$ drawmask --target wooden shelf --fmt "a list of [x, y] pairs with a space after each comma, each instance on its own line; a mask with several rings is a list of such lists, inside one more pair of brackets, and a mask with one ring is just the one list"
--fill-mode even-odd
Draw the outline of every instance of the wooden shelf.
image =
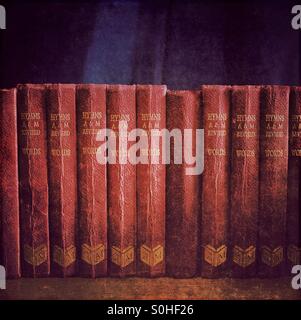
[[7, 290], [0, 290], [0, 300], [17, 299], [60, 299], [85, 299], [83, 300], [121, 299], [229, 299], [301, 299], [301, 293], [291, 288], [291, 278], [269, 279], [216, 279], [212, 280], [199, 278], [187, 279], [155, 278], [157, 279], [133, 278], [118, 279], [114, 278], [88, 279], [80, 278], [69, 278], [63, 279], [55, 278], [33, 279], [27, 279], [23, 278], [18, 280], [7, 280]]

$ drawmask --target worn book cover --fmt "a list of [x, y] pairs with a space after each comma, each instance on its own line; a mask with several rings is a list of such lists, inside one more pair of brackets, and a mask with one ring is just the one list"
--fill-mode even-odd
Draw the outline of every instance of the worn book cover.
[[49, 227], [49, 212], [47, 158], [47, 138], [45, 86], [27, 84], [18, 86], [18, 127], [19, 165], [20, 208], [21, 226], [21, 239], [22, 275], [29, 277], [49, 276], [50, 272]]

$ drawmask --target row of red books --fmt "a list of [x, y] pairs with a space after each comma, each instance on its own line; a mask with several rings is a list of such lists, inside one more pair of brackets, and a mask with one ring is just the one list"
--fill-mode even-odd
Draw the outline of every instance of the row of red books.
[[[78, 276], [96, 277], [107, 276], [121, 276], [224, 277], [274, 277], [288, 273], [292, 265], [300, 264], [301, 248], [300, 225], [301, 88], [282, 86], [227, 86], [205, 85], [198, 90], [168, 91], [165, 85], [72, 85], [66, 84], [34, 85], [19, 85], [16, 89], [0, 90], [0, 134], [1, 264], [5, 266], [9, 277]], [[187, 164], [99, 164], [96, 158], [97, 143], [96, 136], [99, 129], [110, 128], [117, 132], [119, 120], [127, 121], [128, 128], [187, 129], [205, 128], [205, 166], [202, 175], [186, 175]]]

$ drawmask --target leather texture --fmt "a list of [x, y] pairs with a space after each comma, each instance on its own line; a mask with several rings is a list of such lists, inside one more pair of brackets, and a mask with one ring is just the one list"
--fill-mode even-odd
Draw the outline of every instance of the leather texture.
[[6, 269], [7, 277], [12, 278], [18, 278], [21, 274], [20, 261], [19, 216], [18, 172], [17, 128], [16, 89], [0, 90], [0, 91], [0, 179], [0, 229], [1, 233], [0, 240], [0, 253], [1, 263]]
[[101, 142], [96, 141], [96, 137], [98, 130], [106, 128], [106, 85], [89, 85], [77, 85], [77, 132], [78, 154], [78, 198], [79, 234], [79, 274], [93, 278], [107, 275], [107, 188], [106, 165], [98, 163], [96, 156], [96, 151]]
[[281, 86], [266, 86], [262, 88], [261, 107], [260, 160], [260, 199], [259, 232], [259, 253], [260, 255], [258, 272], [260, 277], [271, 277], [280, 276], [284, 270], [284, 254], [287, 206], [287, 185], [288, 163], [288, 147], [289, 87]]
[[147, 154], [141, 155], [148, 159], [148, 164], [138, 164], [137, 167], [137, 266], [137, 274], [141, 276], [149, 276], [147, 277], [161, 276], [165, 274], [165, 225], [166, 197], [165, 193], [166, 183], [166, 169], [161, 159], [159, 164], [151, 164], [151, 154], [157, 152], [162, 156], [162, 139], [158, 150], [151, 147], [151, 139], [149, 130], [154, 129], [162, 129], [166, 128], [166, 86], [138, 85], [136, 93], [137, 99], [137, 127], [148, 132], [148, 147]]
[[[109, 275], [116, 276], [122, 277], [136, 274], [136, 166], [128, 162], [124, 164], [119, 163], [117, 155], [117, 164], [108, 164], [108, 195], [109, 233], [108, 237], [109, 241]], [[128, 85], [109, 85], [107, 88], [107, 127], [115, 131], [115, 134], [118, 139], [118, 130], [119, 120], [123, 120], [127, 122], [128, 128], [128, 132], [136, 127], [136, 87]], [[116, 146], [117, 152], [119, 149], [119, 144], [117, 140]], [[131, 146], [135, 142], [129, 142], [127, 146]]]
[[202, 93], [203, 121], [203, 125], [205, 137], [205, 166], [203, 176], [202, 203], [201, 242], [202, 276], [212, 278], [220, 277], [226, 274], [229, 256], [228, 230], [229, 224], [229, 203], [230, 195], [229, 191], [230, 171], [230, 146], [229, 142], [230, 130], [230, 88], [227, 86], [219, 86], [215, 85], [211, 86], [204, 85], [201, 89]]
[[52, 254], [51, 257], [52, 267], [51, 274], [64, 277], [75, 275], [76, 269], [76, 240], [77, 210], [77, 186], [76, 147], [76, 121], [75, 98], [75, 86], [70, 84], [54, 84], [47, 86], [47, 114], [48, 136], [48, 153], [49, 175], [49, 204], [51, 243]]
[[287, 224], [287, 260], [290, 274], [292, 265], [296, 265], [301, 264], [301, 186], [300, 184], [301, 180], [301, 107], [301, 87], [291, 87], [290, 104], [290, 133], [289, 156], [288, 179], [288, 201]]
[[231, 167], [231, 218], [230, 222], [231, 242], [231, 276], [243, 278], [255, 276], [256, 272], [257, 244], [258, 200], [259, 192], [259, 153], [260, 101], [260, 86], [232, 86], [231, 113], [231, 134], [232, 144]]
[[[200, 175], [187, 175], [185, 169], [189, 167], [188, 163], [178, 164], [174, 164], [174, 140], [171, 138], [171, 163], [167, 167], [167, 184], [166, 189], [167, 195], [166, 230], [166, 269], [167, 275], [178, 278], [187, 278], [196, 276], [199, 271], [199, 233], [200, 225], [199, 221], [200, 213], [200, 202], [201, 196]], [[184, 129], [192, 129], [193, 132], [192, 149], [195, 156], [195, 130], [201, 128], [200, 123], [200, 96], [198, 91], [182, 91], [167, 91], [167, 128], [169, 131], [176, 128], [180, 129], [182, 133]], [[183, 157], [185, 153], [182, 149]]]
[[50, 272], [49, 238], [48, 191], [47, 154], [47, 139], [45, 93], [44, 86], [27, 84], [18, 86], [18, 100], [17, 104], [18, 110], [19, 167], [20, 208], [21, 226], [21, 240], [22, 276], [35, 277], [48, 276]]

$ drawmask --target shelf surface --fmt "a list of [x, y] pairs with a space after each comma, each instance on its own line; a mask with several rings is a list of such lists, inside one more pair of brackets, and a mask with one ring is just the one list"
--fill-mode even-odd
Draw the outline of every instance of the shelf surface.
[[201, 278], [185, 279], [159, 278], [152, 279], [140, 278], [127, 278], [123, 279], [113, 278], [87, 279], [83, 278], [53, 278], [31, 279], [22, 278], [18, 280], [8, 280], [6, 290], [0, 290], [0, 300], [23, 299], [35, 300], [44, 299], [72, 300], [77, 299], [89, 300], [132, 299], [243, 299], [301, 299], [301, 292], [291, 289], [291, 278], [269, 279], [205, 279]]

